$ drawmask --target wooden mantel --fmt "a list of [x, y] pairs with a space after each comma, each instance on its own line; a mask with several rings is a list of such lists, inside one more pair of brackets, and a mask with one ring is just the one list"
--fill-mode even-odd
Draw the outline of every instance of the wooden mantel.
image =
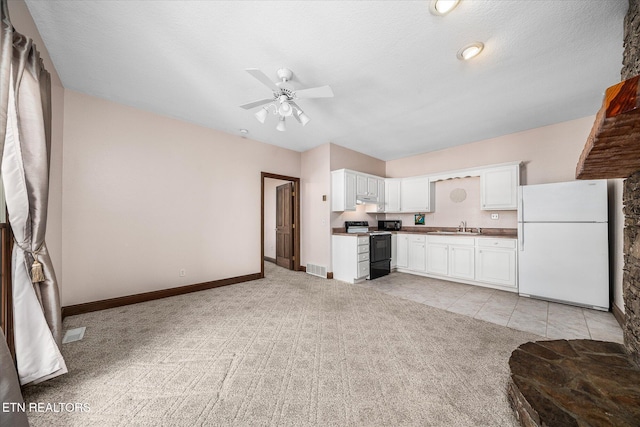
[[596, 117], [595, 122], [579, 160], [576, 170], [576, 179], [585, 179], [625, 178], [640, 170], [640, 76], [636, 76], [611, 87], [606, 90], [604, 102]]

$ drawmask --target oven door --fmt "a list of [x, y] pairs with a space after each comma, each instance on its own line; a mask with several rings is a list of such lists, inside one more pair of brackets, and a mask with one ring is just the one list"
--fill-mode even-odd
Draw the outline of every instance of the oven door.
[[383, 234], [381, 235], [371, 235], [370, 238], [370, 252], [369, 250], [370, 262], [373, 263], [391, 259], [391, 234]]

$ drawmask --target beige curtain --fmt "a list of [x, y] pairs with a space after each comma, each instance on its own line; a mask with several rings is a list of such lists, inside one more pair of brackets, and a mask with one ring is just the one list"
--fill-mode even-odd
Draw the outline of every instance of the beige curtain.
[[26, 411], [16, 410], [23, 401], [15, 369], [13, 367], [13, 362], [9, 350], [3, 337], [0, 337], [0, 404], [4, 404], [8, 405], [9, 411], [3, 411], [0, 416], [0, 427], [21, 427], [28, 426]]
[[[12, 262], [12, 282], [16, 355], [18, 376], [21, 384], [35, 383], [68, 372], [60, 351], [62, 330], [61, 311], [58, 287], [50, 258], [44, 241], [47, 216], [51, 113], [50, 100], [51, 96], [50, 75], [44, 68], [42, 60], [32, 40], [18, 33], [12, 28], [8, 14], [7, 0], [0, 0], [2, 4], [2, 68], [0, 72], [2, 93], [0, 110], [4, 146], [2, 152], [1, 170], [10, 222], [15, 240]], [[32, 281], [32, 267], [36, 258], [42, 265], [44, 279]], [[11, 48], [5, 50], [6, 39], [11, 36]], [[5, 60], [8, 53], [10, 61]]]

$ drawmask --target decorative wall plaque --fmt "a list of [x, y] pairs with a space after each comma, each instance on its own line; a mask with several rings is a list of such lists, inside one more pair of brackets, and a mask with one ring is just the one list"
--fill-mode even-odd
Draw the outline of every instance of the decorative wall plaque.
[[467, 194], [465, 190], [461, 188], [456, 188], [451, 191], [450, 196], [451, 201], [455, 203], [459, 203], [463, 202], [466, 198]]

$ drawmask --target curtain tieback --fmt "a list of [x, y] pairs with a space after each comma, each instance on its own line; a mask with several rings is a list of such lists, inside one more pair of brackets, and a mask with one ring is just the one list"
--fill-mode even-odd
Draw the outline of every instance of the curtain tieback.
[[36, 250], [32, 251], [26, 249], [19, 244], [14, 240], [19, 247], [25, 252], [29, 253], [33, 256], [34, 260], [31, 267], [31, 279], [32, 283], [37, 283], [45, 281], [45, 278], [42, 265], [38, 259], [38, 254], [42, 249], [43, 245], [41, 244]]
[[37, 283], [45, 281], [45, 277], [43, 271], [42, 264], [38, 260], [37, 255], [41, 248], [33, 252], [34, 261], [31, 268], [31, 277], [32, 283]]

